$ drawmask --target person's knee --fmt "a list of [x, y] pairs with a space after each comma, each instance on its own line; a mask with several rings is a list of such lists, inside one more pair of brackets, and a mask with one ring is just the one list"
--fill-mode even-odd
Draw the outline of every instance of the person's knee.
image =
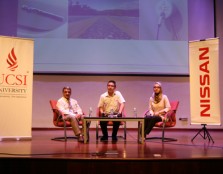
[[147, 115], [146, 117], [145, 115], [145, 118], [146, 120], [153, 119], [154, 116]]

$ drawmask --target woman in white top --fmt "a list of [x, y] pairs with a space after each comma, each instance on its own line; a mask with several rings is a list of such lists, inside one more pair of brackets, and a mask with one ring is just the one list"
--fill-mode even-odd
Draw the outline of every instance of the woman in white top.
[[149, 109], [145, 116], [145, 128], [144, 130], [145, 136], [150, 133], [153, 128], [157, 122], [164, 121], [165, 121], [165, 117], [164, 116], [171, 108], [169, 100], [167, 96], [162, 93], [162, 86], [160, 82], [155, 82], [153, 88], [153, 93], [149, 100]]

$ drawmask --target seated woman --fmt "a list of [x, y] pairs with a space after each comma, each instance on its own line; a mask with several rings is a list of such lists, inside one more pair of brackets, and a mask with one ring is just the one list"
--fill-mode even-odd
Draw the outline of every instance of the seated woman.
[[164, 116], [171, 108], [169, 100], [167, 96], [162, 93], [162, 86], [160, 82], [155, 82], [153, 88], [153, 93], [149, 100], [149, 110], [146, 115], [145, 118], [145, 127], [144, 132], [145, 138], [147, 134], [149, 134], [157, 122], [163, 121], [167, 121]]

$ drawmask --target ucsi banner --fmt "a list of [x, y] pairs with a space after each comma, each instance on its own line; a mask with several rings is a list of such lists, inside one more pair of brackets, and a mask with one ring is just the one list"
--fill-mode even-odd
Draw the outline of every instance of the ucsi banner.
[[194, 41], [189, 43], [190, 47], [189, 51], [190, 59], [190, 95], [191, 117], [191, 124], [198, 124], [217, 125], [221, 125], [220, 108], [219, 85], [219, 38], [215, 39], [209, 39], [201, 41]]
[[20, 38], [8, 37], [0, 36], [0, 108], [1, 106], [0, 115], [0, 141], [6, 139], [12, 139], [19, 140], [24, 138], [29, 139], [31, 138], [32, 112], [32, 99], [33, 77], [33, 62], [34, 48], [34, 44], [33, 40], [26, 39]]

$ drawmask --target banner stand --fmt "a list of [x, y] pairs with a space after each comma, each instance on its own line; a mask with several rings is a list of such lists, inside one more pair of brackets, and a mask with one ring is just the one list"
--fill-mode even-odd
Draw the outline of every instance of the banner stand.
[[[207, 139], [208, 137], [209, 142], [211, 139], [213, 144], [214, 142], [206, 127], [207, 124], [200, 124], [204, 127], [201, 129], [200, 129], [198, 133], [193, 137], [191, 141], [192, 141], [196, 138], [199, 133], [203, 139]], [[203, 136], [201, 133], [203, 130]]]
[[1, 111], [0, 118], [0, 141], [9, 140], [32, 140], [32, 111], [33, 71], [34, 44], [34, 41], [31, 39], [12, 37], [4, 36], [0, 36], [0, 100]]
[[191, 140], [192, 142], [196, 138], [199, 133], [204, 139], [208, 139], [214, 143], [214, 142], [206, 127], [208, 125], [221, 125], [220, 103], [219, 90], [219, 38], [208, 38], [210, 39], [205, 39], [197, 41], [190, 41], [189, 46], [189, 53], [190, 85], [190, 94], [191, 124], [197, 125], [201, 125], [202, 127], [198, 132]]

